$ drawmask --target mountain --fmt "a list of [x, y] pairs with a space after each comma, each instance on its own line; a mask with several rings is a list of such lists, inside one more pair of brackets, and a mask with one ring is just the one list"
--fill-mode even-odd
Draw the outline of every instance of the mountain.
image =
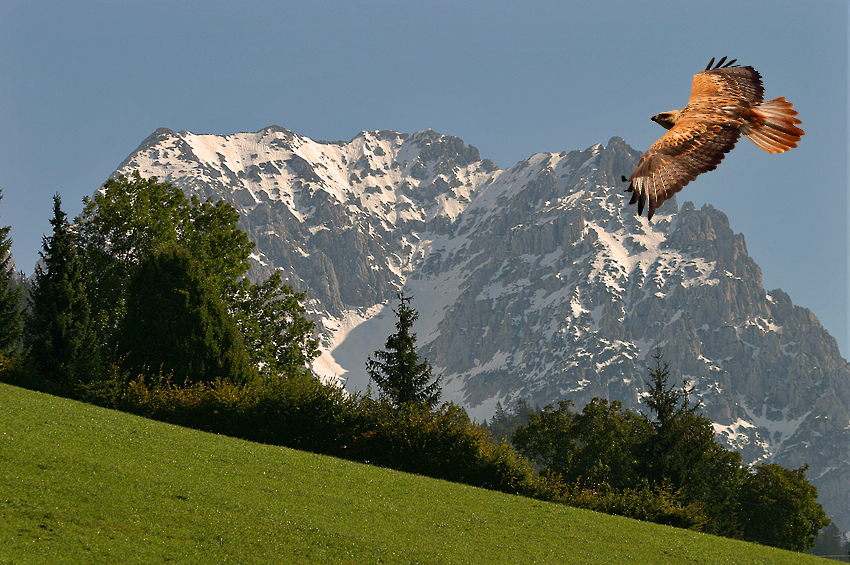
[[543, 405], [569, 397], [579, 407], [596, 396], [620, 401], [638, 411], [651, 356], [659, 347], [674, 374], [692, 383], [722, 443], [741, 452], [746, 462], [770, 461], [794, 468], [806, 463], [828, 514], [846, 531], [850, 522], [850, 367], [811, 311], [796, 306], [782, 290], [764, 291], [760, 269], [748, 255], [743, 235], [733, 232], [725, 215], [712, 207], [667, 201], [650, 223], [627, 207], [619, 176], [632, 170], [641, 154], [616, 137], [583, 151], [536, 154], [504, 171], [459, 139], [427, 130], [412, 135], [388, 131], [364, 131], [350, 141], [316, 141], [275, 126], [254, 133], [203, 135], [158, 129], [120, 165], [115, 175], [141, 171], [201, 196], [230, 201], [242, 215], [241, 226], [257, 244], [249, 275], [260, 280], [279, 268], [288, 284], [309, 294], [309, 308], [319, 325], [324, 352], [314, 369], [354, 390], [366, 389], [365, 359], [393, 332], [395, 294], [405, 287], [421, 317], [415, 328], [424, 354], [443, 377], [445, 398], [459, 402], [478, 420], [491, 417], [498, 401], [509, 408], [520, 399]]

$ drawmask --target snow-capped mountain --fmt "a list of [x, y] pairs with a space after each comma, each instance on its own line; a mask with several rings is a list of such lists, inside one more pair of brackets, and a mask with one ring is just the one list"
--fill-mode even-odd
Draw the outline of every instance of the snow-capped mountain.
[[769, 460], [794, 468], [809, 462], [809, 478], [818, 486], [823, 506], [845, 531], [850, 527], [850, 369], [832, 338], [809, 310], [794, 306], [784, 291], [763, 289], [760, 269], [748, 255], [743, 236], [732, 231], [723, 212], [667, 201], [650, 222], [628, 209], [619, 175], [631, 173], [640, 155], [617, 137], [583, 151], [537, 154], [503, 171], [460, 139], [427, 130], [410, 135], [386, 131], [363, 132], [348, 142], [317, 142], [276, 126], [256, 132], [221, 136], [157, 129], [114, 173], [152, 175], [200, 196], [228, 200], [242, 215], [241, 226], [257, 244], [250, 275], [262, 279], [277, 268], [296, 290], [306, 291], [322, 333], [324, 353], [314, 368], [328, 378], [337, 378], [351, 390], [366, 389], [365, 359], [393, 332], [395, 293], [404, 287], [421, 316], [415, 328], [422, 351], [443, 377], [444, 397], [460, 403], [478, 420], [491, 417], [497, 402], [509, 407], [521, 398], [543, 405], [570, 397], [579, 408], [595, 396], [621, 401], [637, 411], [651, 354], [659, 347], [674, 373], [692, 382], [722, 442], [742, 453], [746, 462]]

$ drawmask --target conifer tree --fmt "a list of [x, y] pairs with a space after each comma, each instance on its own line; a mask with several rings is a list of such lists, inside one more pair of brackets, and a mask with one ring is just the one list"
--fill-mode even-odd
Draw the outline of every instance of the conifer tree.
[[653, 425], [657, 430], [661, 430], [667, 425], [671, 423], [675, 417], [696, 413], [700, 406], [699, 402], [695, 405], [691, 405], [690, 396], [695, 388], [684, 381], [681, 387], [669, 383], [670, 371], [668, 363], [662, 361], [663, 355], [659, 347], [652, 356], [655, 361], [655, 367], [648, 369], [650, 379], [644, 383], [648, 386], [648, 391], [643, 401], [656, 416]]
[[29, 357], [41, 377], [65, 385], [88, 381], [96, 377], [100, 369], [98, 347], [82, 278], [82, 267], [75, 235], [61, 208], [61, 198], [57, 193], [54, 197], [54, 215], [50, 222], [53, 228], [52, 236], [43, 238], [42, 264], [37, 265], [31, 300], [32, 304], [31, 313], [26, 322], [26, 339]]
[[[0, 227], [0, 354], [8, 352], [17, 344], [22, 332], [22, 318], [19, 306], [23, 286], [15, 285], [13, 278], [11, 250], [12, 240], [8, 237], [10, 226]], [[2, 200], [2, 191], [0, 191], [0, 200]]]
[[124, 368], [140, 374], [147, 373], [171, 375], [176, 384], [215, 380], [219, 378], [243, 384], [253, 378], [249, 358], [235, 323], [213, 285], [186, 249], [176, 244], [168, 244], [147, 253], [129, 282], [127, 293], [127, 312], [118, 331], [118, 352]]
[[653, 356], [655, 367], [649, 368], [648, 393], [643, 400], [655, 415], [655, 420], [643, 415], [651, 424], [653, 431], [638, 449], [643, 475], [653, 487], [669, 487], [679, 492], [686, 502], [704, 504], [709, 522], [703, 531], [729, 536], [737, 530], [737, 524], [734, 517], [734, 497], [743, 475], [740, 454], [726, 449], [716, 442], [712, 420], [697, 413], [702, 403], [692, 403], [691, 398], [694, 388], [685, 381], [679, 386], [671, 385], [669, 365], [662, 361], [662, 353], [659, 348]]
[[381, 390], [381, 396], [396, 407], [411, 406], [421, 406], [431, 409], [438, 403], [441, 393], [439, 377], [432, 382], [432, 368], [428, 360], [420, 361], [416, 348], [416, 334], [411, 331], [414, 323], [418, 318], [418, 312], [410, 306], [411, 297], [405, 296], [404, 292], [398, 292], [400, 303], [398, 310], [392, 310], [398, 316], [396, 327], [398, 331], [387, 338], [384, 350], [375, 350], [373, 359], [370, 355], [366, 363], [368, 374]]

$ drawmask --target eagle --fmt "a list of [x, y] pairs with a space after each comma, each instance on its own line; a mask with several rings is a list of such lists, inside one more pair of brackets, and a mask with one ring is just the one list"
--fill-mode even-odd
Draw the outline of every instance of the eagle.
[[764, 102], [761, 76], [753, 67], [733, 65], [738, 59], [727, 61], [723, 56], [715, 66], [713, 57], [703, 72], [694, 75], [690, 99], [683, 109], [659, 113], [650, 119], [669, 130], [645, 152], [629, 179], [622, 175], [622, 181], [630, 183], [625, 192], [633, 192], [629, 204], [638, 204], [638, 216], [642, 215], [644, 208], [648, 209], [647, 218], [651, 219], [656, 209], [665, 201], [702, 173], [715, 169], [724, 157], [734, 146], [741, 134], [768, 153], [780, 153], [796, 147], [805, 131], [795, 126], [802, 123], [792, 104], [781, 97]]

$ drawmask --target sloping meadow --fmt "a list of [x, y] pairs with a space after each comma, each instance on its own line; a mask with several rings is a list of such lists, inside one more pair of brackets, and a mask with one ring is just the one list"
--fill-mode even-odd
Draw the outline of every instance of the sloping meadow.
[[818, 558], [459, 485], [327, 457], [200, 432], [0, 384], [0, 563], [440, 563], [826, 563]]

